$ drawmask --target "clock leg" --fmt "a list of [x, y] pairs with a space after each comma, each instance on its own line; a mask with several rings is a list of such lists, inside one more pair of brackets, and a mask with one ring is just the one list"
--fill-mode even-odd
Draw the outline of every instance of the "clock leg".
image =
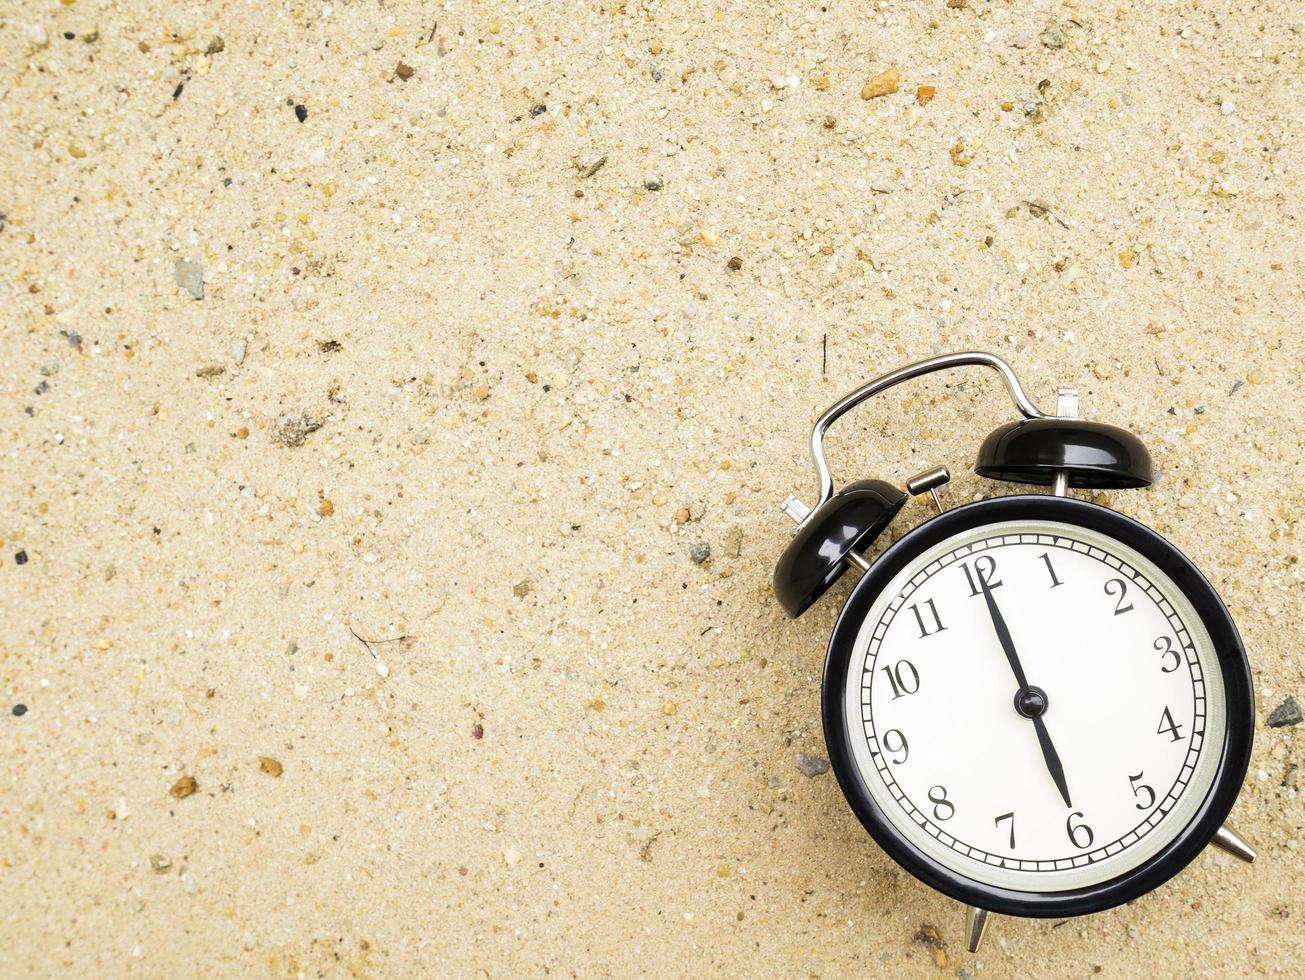
[[966, 941], [968, 951], [972, 953], [977, 952], [983, 939], [989, 914], [987, 910], [974, 906], [967, 906], [966, 923]]
[[1218, 830], [1213, 838], [1212, 843], [1247, 863], [1253, 862], [1257, 855], [1255, 849], [1228, 825], [1226, 823]]

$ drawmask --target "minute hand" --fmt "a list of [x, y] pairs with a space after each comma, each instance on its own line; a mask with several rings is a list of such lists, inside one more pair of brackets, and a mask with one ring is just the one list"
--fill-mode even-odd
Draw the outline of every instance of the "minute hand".
[[[1024, 690], [1029, 686], [1007, 625], [986, 583], [981, 587], [997, 635], [1020, 689]], [[1047, 769], [1067, 806], [1071, 806], [1064, 769], [1041, 715], [1036, 715], [1032, 719]]]

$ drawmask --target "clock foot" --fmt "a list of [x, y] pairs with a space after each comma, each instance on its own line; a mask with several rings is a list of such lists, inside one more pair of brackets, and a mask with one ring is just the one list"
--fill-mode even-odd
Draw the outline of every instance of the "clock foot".
[[1230, 827], [1226, 823], [1218, 830], [1213, 838], [1212, 843], [1247, 863], [1253, 862], [1257, 855], [1255, 849]]
[[967, 906], [966, 923], [966, 942], [968, 951], [972, 953], [977, 952], [983, 939], [989, 914], [987, 910], [974, 906]]

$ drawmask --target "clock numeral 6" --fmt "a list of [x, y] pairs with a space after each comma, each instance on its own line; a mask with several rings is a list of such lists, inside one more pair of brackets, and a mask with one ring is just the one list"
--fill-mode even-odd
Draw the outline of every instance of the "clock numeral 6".
[[981, 555], [973, 560], [973, 573], [969, 562], [961, 562], [960, 566], [964, 572], [971, 590], [971, 596], [979, 596], [981, 592], [999, 587], [1003, 583], [995, 578], [996, 572], [996, 559], [989, 555]]
[[1144, 793], [1146, 796], [1146, 801], [1135, 804], [1136, 809], [1144, 811], [1150, 809], [1154, 804], [1156, 799], [1156, 795], [1152, 787], [1146, 784], [1138, 784], [1137, 781], [1143, 778], [1145, 772], [1139, 772], [1137, 775], [1129, 776], [1130, 785], [1136, 797], [1141, 797]]
[[[890, 762], [899, 765], [905, 763], [909, 755], [909, 747], [906, 737], [899, 729], [890, 729], [884, 733], [881, 741], [884, 749], [891, 753], [900, 753], [900, 758], [889, 758]], [[892, 744], [895, 739], [896, 745]]]
[[1094, 835], [1090, 827], [1085, 823], [1074, 824], [1074, 819], [1084, 817], [1083, 811], [1074, 811], [1068, 817], [1066, 823], [1066, 831], [1070, 841], [1078, 848], [1085, 849], [1091, 846], [1094, 840]]
[[935, 785], [928, 791], [928, 799], [935, 804], [933, 810], [935, 819], [941, 822], [951, 819], [955, 812], [955, 807], [947, 798], [947, 789], [940, 785]]
[[918, 672], [912, 663], [906, 660], [902, 660], [892, 667], [886, 665], [881, 668], [888, 678], [893, 693], [892, 698], [897, 699], [905, 695], [916, 693], [919, 689], [920, 680]]
[[1016, 846], [1015, 837], [1015, 829], [1014, 812], [1009, 812], [995, 817], [994, 824], [996, 827], [1000, 827], [1001, 822], [1005, 820], [1010, 820], [1009, 835], [1009, 849], [1014, 850]]
[[1158, 638], [1154, 641], [1153, 648], [1161, 654], [1162, 658], [1168, 656], [1172, 656], [1172, 666], [1161, 666], [1162, 672], [1167, 673], [1176, 671], [1181, 663], [1181, 657], [1178, 650], [1174, 647], [1172, 638], [1166, 635]]
[[1169, 707], [1165, 706], [1156, 734], [1170, 734], [1170, 742], [1176, 742], [1180, 740], [1182, 736], [1181, 731], [1182, 726], [1176, 723], [1173, 718]]
[[1117, 596], [1116, 608], [1113, 612], [1116, 617], [1134, 609], [1132, 602], [1125, 604], [1125, 597], [1127, 593], [1127, 586], [1122, 578], [1113, 578], [1105, 583], [1104, 590], [1106, 594], [1113, 597]]

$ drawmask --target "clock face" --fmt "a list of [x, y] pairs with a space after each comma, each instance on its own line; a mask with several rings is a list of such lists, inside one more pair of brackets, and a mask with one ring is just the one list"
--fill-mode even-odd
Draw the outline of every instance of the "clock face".
[[948, 536], [907, 562], [873, 600], [855, 635], [842, 688], [843, 719], [852, 764], [880, 813], [912, 847], [966, 879], [1015, 891], [1044, 893], [1079, 889], [1115, 878], [1153, 857], [1191, 823], [1214, 785], [1228, 721], [1222, 673], [1211, 637], [1189, 598], [1149, 558], [1105, 533], [1068, 523], [1030, 520], [986, 524]]

